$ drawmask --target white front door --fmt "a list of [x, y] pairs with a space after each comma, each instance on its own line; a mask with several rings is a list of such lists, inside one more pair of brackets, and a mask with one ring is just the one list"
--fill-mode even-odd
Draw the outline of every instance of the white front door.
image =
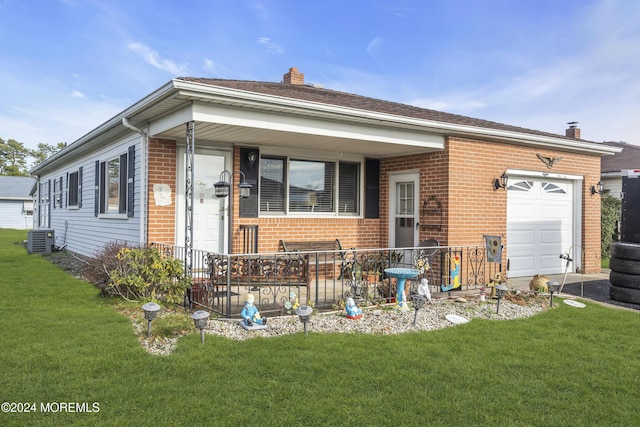
[[507, 187], [507, 254], [510, 264], [509, 276], [514, 277], [523, 277], [538, 274], [555, 274], [564, 272], [565, 261], [559, 257], [572, 246], [573, 236], [573, 181], [545, 178], [510, 178]]
[[[193, 209], [193, 249], [226, 254], [228, 246], [228, 216], [229, 197], [221, 198], [215, 197], [213, 184], [219, 181], [221, 173], [229, 162], [229, 154], [225, 152], [202, 150], [197, 150], [194, 156]], [[184, 148], [181, 153], [179, 176], [179, 184], [178, 229], [178, 246], [184, 246], [185, 224], [185, 181]], [[228, 173], [223, 177], [228, 180]]]
[[419, 173], [409, 173], [395, 174], [390, 176], [389, 190], [390, 194], [389, 201], [389, 231], [390, 235], [389, 243], [390, 247], [413, 247], [418, 245], [419, 197]]

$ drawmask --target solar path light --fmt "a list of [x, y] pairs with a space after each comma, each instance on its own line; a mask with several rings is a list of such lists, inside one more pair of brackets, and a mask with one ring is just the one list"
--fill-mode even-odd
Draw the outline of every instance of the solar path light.
[[151, 325], [152, 321], [156, 318], [158, 312], [162, 307], [156, 303], [152, 302], [148, 302], [143, 305], [142, 308], [143, 309], [145, 318], [148, 322], [147, 338], [151, 336]]
[[300, 316], [300, 321], [303, 322], [305, 335], [307, 335], [307, 324], [310, 319], [313, 312], [313, 309], [309, 306], [304, 305], [299, 307], [295, 310], [296, 315]]
[[194, 321], [195, 327], [200, 330], [202, 344], [204, 345], [204, 329], [207, 327], [209, 314], [207, 311], [199, 310], [195, 312], [190, 316]]
[[498, 298], [496, 314], [499, 314], [500, 303], [502, 298], [504, 297], [508, 289], [505, 285], [501, 284], [495, 286], [496, 294], [497, 300]]
[[418, 294], [412, 294], [411, 297], [412, 298], [415, 312], [414, 317], [414, 321], [413, 326], [416, 327], [417, 325], [417, 318], [418, 312], [425, 304], [427, 300], [425, 296]]
[[558, 293], [560, 289], [561, 285], [557, 282], [555, 281], [548, 281], [547, 284], [548, 289], [551, 295], [550, 300], [550, 306], [552, 309], [553, 305], [553, 297], [554, 293]]

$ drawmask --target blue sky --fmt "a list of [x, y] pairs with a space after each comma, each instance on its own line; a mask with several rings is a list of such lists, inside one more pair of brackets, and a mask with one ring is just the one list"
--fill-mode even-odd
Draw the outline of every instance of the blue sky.
[[561, 134], [569, 121], [578, 121], [585, 140], [640, 142], [640, 2], [635, 0], [216, 0], [205, 1], [95, 0], [0, 0], [0, 138], [19, 140], [32, 149], [39, 143], [73, 142], [173, 78], [187, 76], [279, 82], [290, 67], [296, 67], [305, 74], [305, 81], [337, 90]]

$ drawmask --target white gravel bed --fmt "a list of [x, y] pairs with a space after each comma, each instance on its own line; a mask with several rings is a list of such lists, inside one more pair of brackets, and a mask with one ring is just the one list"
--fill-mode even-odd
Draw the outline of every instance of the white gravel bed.
[[[546, 309], [541, 305], [520, 305], [506, 301], [501, 302], [499, 314], [496, 314], [496, 301], [486, 302], [473, 301], [461, 303], [450, 300], [428, 302], [418, 313], [416, 326], [414, 327], [415, 310], [402, 311], [387, 307], [383, 308], [363, 309], [363, 318], [356, 320], [347, 319], [344, 312], [325, 313], [313, 315], [307, 325], [308, 332], [319, 333], [364, 333], [395, 334], [419, 330], [433, 330], [456, 325], [444, 318], [449, 314], [454, 314], [470, 320], [476, 318], [500, 320], [507, 320], [528, 317], [536, 314]], [[258, 337], [271, 337], [303, 332], [304, 326], [297, 316], [288, 316], [268, 319], [268, 329], [248, 331], [239, 326], [237, 321], [221, 321], [211, 320], [206, 333], [218, 335], [235, 340], [243, 340]]]
[[[445, 318], [452, 314], [471, 320], [476, 318], [494, 320], [509, 320], [533, 316], [548, 308], [547, 304], [535, 303], [524, 305], [505, 300], [501, 301], [499, 314], [496, 314], [496, 301], [481, 302], [476, 299], [464, 302], [457, 302], [452, 299], [443, 299], [430, 301], [418, 312], [416, 327], [414, 327], [414, 310], [401, 311], [392, 306], [367, 308], [363, 309], [363, 318], [356, 320], [347, 319], [344, 311], [314, 314], [306, 326], [309, 333], [358, 333], [395, 334], [419, 330], [432, 330], [457, 326]], [[266, 338], [304, 332], [304, 327], [297, 315], [268, 318], [267, 329], [248, 331], [241, 327], [238, 320], [210, 320], [205, 333], [224, 337], [234, 340], [243, 340], [260, 337]], [[147, 352], [157, 355], [168, 355], [173, 351], [179, 338], [146, 338], [146, 329], [142, 331], [143, 326], [134, 322], [142, 346]]]

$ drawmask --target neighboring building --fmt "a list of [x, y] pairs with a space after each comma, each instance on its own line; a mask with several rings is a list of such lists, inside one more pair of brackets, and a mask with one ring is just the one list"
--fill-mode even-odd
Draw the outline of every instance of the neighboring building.
[[37, 180], [30, 177], [16, 176], [0, 176], [0, 228], [25, 229], [29, 229], [33, 228], [33, 215], [34, 209], [32, 196], [30, 194]]
[[[579, 139], [579, 129], [573, 126], [562, 136], [335, 91], [304, 84], [304, 75], [292, 67], [279, 83], [177, 77], [31, 170], [39, 183], [39, 226], [65, 232], [67, 249], [88, 256], [110, 241], [124, 241], [135, 244], [158, 242], [185, 246], [185, 230], [194, 229], [193, 248], [224, 253], [243, 252], [242, 226], [259, 226], [259, 252], [277, 252], [279, 240], [309, 240], [339, 238], [346, 248], [411, 247], [426, 239], [437, 239], [443, 245], [481, 245], [485, 234], [502, 236], [504, 264], [508, 261], [510, 277], [559, 273], [565, 270], [559, 254], [572, 251], [575, 264], [586, 272], [600, 271], [600, 197], [589, 192], [600, 178], [600, 157], [618, 152], [618, 148]], [[213, 183], [231, 180], [231, 197], [215, 198]], [[240, 198], [236, 187], [244, 177], [252, 187], [250, 198]], [[188, 204], [187, 190], [193, 192], [194, 205]], [[504, 188], [494, 184], [502, 175], [506, 184]], [[582, 267], [580, 249], [587, 255]]]
[[604, 190], [609, 190], [609, 194], [620, 199], [622, 190], [622, 170], [636, 170], [640, 169], [640, 146], [621, 142], [605, 142], [606, 145], [618, 148], [622, 150], [613, 156], [607, 156], [602, 158], [601, 163], [601, 182]]

